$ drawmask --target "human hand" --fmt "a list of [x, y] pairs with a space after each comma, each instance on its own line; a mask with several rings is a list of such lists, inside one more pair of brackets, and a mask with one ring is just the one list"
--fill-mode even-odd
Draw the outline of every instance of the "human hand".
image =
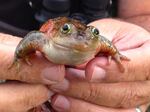
[[25, 63], [21, 61], [20, 62], [20, 68], [18, 74], [17, 71], [17, 67], [15, 66], [12, 67], [14, 68], [8, 69], [11, 64], [12, 64], [14, 56], [14, 52], [17, 45], [21, 39], [22, 38], [13, 37], [9, 35], [0, 34], [0, 52], [1, 50], [0, 59], [1, 59], [0, 62], [1, 67], [0, 70], [0, 79], [9, 80], [18, 80], [28, 82], [36, 83], [51, 84], [62, 81], [64, 79], [65, 71], [64, 67], [63, 65], [59, 65], [53, 64], [48, 61], [39, 53], [37, 53], [34, 55], [32, 55], [30, 60], [33, 60], [30, 62], [35, 63], [31, 66], [30, 66]]
[[[125, 68], [125, 72], [123, 73], [120, 72], [116, 63], [112, 60], [110, 65], [107, 64], [107, 58], [103, 57], [97, 57], [88, 63], [85, 69], [85, 74], [83, 70], [78, 70], [72, 68], [68, 69], [68, 73], [67, 78], [68, 76], [69, 81], [65, 80], [64, 83], [53, 85], [49, 88], [59, 92], [64, 90], [66, 92], [60, 93], [67, 96], [57, 95], [53, 97], [52, 104], [55, 109], [59, 112], [77, 112], [75, 111], [82, 112], [135, 112], [135, 107], [140, 106], [141, 110], [144, 112], [148, 106], [150, 101], [150, 80], [149, 82], [150, 76], [150, 63], [149, 59], [150, 55], [150, 34], [145, 30], [135, 25], [111, 19], [103, 19], [90, 24], [100, 29], [101, 35], [106, 37], [114, 43], [121, 53], [130, 58], [129, 62], [124, 61], [122, 62]], [[86, 78], [89, 82], [84, 81], [84, 75]]]
[[[13, 60], [14, 54], [15, 49], [18, 43], [21, 39], [21, 38], [10, 36], [11, 35], [0, 34], [0, 67], [0, 80], [17, 80], [21, 82], [11, 82], [9, 81], [0, 85], [0, 111], [3, 112], [25, 112], [32, 108], [37, 106], [43, 103], [49, 99], [53, 94], [54, 93], [45, 86], [41, 84], [50, 84], [49, 85], [57, 83], [63, 80], [65, 74], [65, 70], [63, 65], [57, 65], [53, 64], [48, 61], [39, 53], [36, 54], [31, 57], [31, 62], [34, 64], [31, 66], [29, 66], [21, 62], [19, 72], [17, 72], [17, 68], [15, 67], [8, 69]], [[28, 84], [30, 83], [34, 83], [36, 84]], [[37, 84], [37, 83], [41, 83], [39, 84]]]

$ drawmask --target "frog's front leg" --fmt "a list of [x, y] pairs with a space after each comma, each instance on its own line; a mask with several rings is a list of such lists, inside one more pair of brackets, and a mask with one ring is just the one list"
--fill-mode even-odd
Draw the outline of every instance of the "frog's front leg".
[[120, 71], [123, 72], [124, 72], [125, 68], [124, 70], [124, 67], [121, 62], [121, 58], [122, 60], [126, 60], [129, 61], [130, 59], [120, 53], [117, 48], [113, 45], [113, 43], [104, 37], [100, 35], [100, 53], [102, 53], [108, 56], [108, 63], [112, 62], [111, 61], [111, 57], [112, 59], [113, 57], [119, 66]]
[[45, 37], [44, 33], [37, 31], [31, 31], [33, 32], [29, 32], [20, 42], [16, 48], [14, 56], [14, 58], [13, 62], [9, 68], [11, 68], [15, 65], [16, 65], [18, 70], [19, 70], [19, 60], [21, 59], [25, 60], [25, 61], [28, 65], [32, 65], [31, 64], [29, 60], [29, 54], [35, 53], [35, 51], [39, 51], [42, 52], [42, 49], [44, 45], [48, 42], [46, 38]]

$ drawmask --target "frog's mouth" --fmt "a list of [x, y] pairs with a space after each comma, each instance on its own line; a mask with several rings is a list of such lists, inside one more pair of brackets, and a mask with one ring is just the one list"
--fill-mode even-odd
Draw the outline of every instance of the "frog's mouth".
[[67, 51], [81, 52], [92, 52], [97, 50], [95, 49], [90, 49], [87, 47], [88, 48], [83, 48], [83, 47], [79, 45], [75, 46], [71, 46], [73, 47], [64, 45], [54, 42], [54, 44], [53, 44], [56, 49], [59, 49]]
[[[72, 46], [74, 45], [71, 46], [63, 45], [59, 43], [53, 41], [53, 46], [57, 49], [66, 50], [64, 51], [69, 51], [82, 52], [89, 52], [90, 51], [89, 48], [83, 48], [83, 47], [79, 45], [76, 45]], [[93, 51], [92, 49], [91, 51]]]
[[60, 43], [57, 42], [52, 40], [52, 45], [57, 49], [65, 50], [66, 51], [70, 51], [83, 52], [90, 52], [95, 51], [97, 50], [93, 48], [89, 48], [89, 46], [87, 45], [81, 44], [77, 44], [75, 45], [71, 44], [69, 45], [71, 46]]
[[75, 49], [73, 50], [78, 50], [76, 49], [75, 48], [64, 45], [61, 44], [53, 41], [53, 46], [57, 48], [58, 49], [69, 51]]

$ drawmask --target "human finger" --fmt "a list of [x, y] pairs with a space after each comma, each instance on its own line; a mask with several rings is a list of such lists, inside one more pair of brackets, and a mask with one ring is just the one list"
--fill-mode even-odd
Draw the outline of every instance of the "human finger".
[[130, 108], [126, 109], [120, 108], [113, 108], [100, 106], [93, 104], [90, 103], [82, 100], [76, 99], [71, 97], [67, 97], [62, 95], [55, 95], [52, 100], [52, 105], [54, 109], [58, 112], [78, 112], [76, 111], [81, 112], [90, 112], [88, 111], [93, 112], [140, 112], [136, 109], [140, 109], [141, 111], [142, 112], [146, 112], [146, 108], [147, 109], [149, 105], [147, 104], [141, 105], [140, 107], [136, 108]]
[[14, 36], [8, 34], [0, 33], [0, 44], [10, 45], [11, 46], [15, 46], [19, 43], [22, 38], [21, 38]]
[[94, 104], [105, 106], [114, 107], [121, 107], [126, 108], [133, 107], [148, 103], [150, 100], [150, 95], [149, 97], [150, 91], [150, 81], [145, 81], [141, 82], [141, 81], [132, 82], [128, 82], [110, 83], [93, 83], [82, 81], [70, 81], [65, 80], [64, 82], [50, 86], [50, 90], [51, 88], [52, 90], [60, 93], [65, 95], [80, 99], [90, 102]]
[[0, 85], [0, 111], [3, 112], [26, 112], [32, 108], [36, 107], [36, 106], [40, 105], [49, 99], [53, 94], [52, 92], [48, 90], [46, 86], [38, 84], [31, 84], [33, 85], [23, 83], [15, 82], [8, 82]]

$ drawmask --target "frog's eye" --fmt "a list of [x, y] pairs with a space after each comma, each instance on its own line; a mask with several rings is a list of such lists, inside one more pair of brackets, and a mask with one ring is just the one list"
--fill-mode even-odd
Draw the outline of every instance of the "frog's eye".
[[65, 34], [69, 33], [71, 30], [71, 28], [69, 24], [64, 24], [61, 29], [61, 32]]
[[91, 31], [93, 35], [97, 37], [99, 34], [99, 30], [96, 28], [92, 28]]

